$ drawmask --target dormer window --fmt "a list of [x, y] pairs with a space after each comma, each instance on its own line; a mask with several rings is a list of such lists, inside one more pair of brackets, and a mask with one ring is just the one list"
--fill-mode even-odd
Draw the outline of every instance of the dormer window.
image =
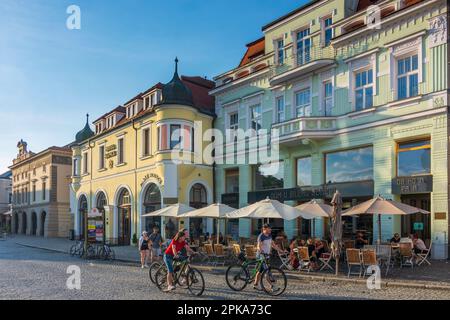
[[104, 129], [104, 124], [103, 120], [99, 122], [95, 125], [96, 129], [96, 134], [97, 134], [101, 133]]

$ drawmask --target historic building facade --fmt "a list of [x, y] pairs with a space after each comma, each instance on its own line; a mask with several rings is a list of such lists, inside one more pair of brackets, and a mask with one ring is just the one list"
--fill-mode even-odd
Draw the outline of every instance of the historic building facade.
[[11, 180], [12, 172], [8, 171], [0, 175], [0, 230], [10, 230], [11, 222], [11, 214], [12, 192], [12, 178]]
[[13, 233], [49, 237], [68, 237], [72, 224], [69, 202], [69, 192], [71, 169], [71, 150], [67, 147], [51, 147], [39, 153], [33, 153], [27, 149], [27, 143], [21, 140], [18, 144], [18, 154], [10, 168], [12, 172], [12, 216], [11, 227]]
[[[320, 0], [311, 2], [263, 27], [264, 37], [247, 45], [247, 50], [238, 67], [216, 77], [216, 88], [210, 92], [216, 99], [216, 127], [222, 130], [255, 129], [279, 130], [280, 159], [278, 163], [249, 165], [219, 164], [216, 171], [216, 197], [233, 206], [243, 206], [268, 196], [295, 205], [316, 198], [328, 201], [336, 188], [343, 194], [345, 208], [379, 195], [429, 210], [431, 215], [406, 217], [383, 216], [382, 223], [383, 240], [390, 238], [395, 231], [403, 234], [418, 233], [425, 239], [433, 239], [435, 245], [434, 258], [445, 258], [448, 254], [448, 102], [447, 9], [445, 0], [431, 0], [377, 1], [375, 7], [368, 7], [369, 1]], [[349, 237], [358, 230], [363, 230], [371, 239], [377, 236], [377, 223], [370, 217], [346, 219], [344, 235]], [[284, 229], [289, 237], [311, 234], [309, 221], [273, 221], [275, 228]], [[234, 223], [234, 231], [244, 238], [258, 230], [258, 222], [242, 220]], [[315, 223], [315, 235], [322, 236], [328, 232], [326, 219]], [[237, 152], [245, 152], [246, 145], [242, 144]], [[270, 172], [273, 166], [278, 169], [276, 173]]]
[[[159, 83], [94, 121], [95, 133], [91, 130], [88, 123], [84, 129], [77, 134], [76, 144], [73, 148], [73, 167], [71, 191], [71, 208], [74, 215], [74, 226], [77, 237], [83, 237], [85, 232], [84, 221], [85, 214], [97, 209], [105, 215], [105, 224], [106, 241], [114, 244], [129, 245], [144, 230], [151, 230], [154, 225], [160, 227], [163, 236], [171, 237], [180, 226], [190, 227], [191, 233], [204, 232], [212, 228], [212, 221], [193, 219], [189, 221], [181, 221], [179, 227], [176, 220], [167, 218], [146, 218], [141, 216], [167, 205], [180, 202], [195, 207], [203, 207], [213, 202], [213, 167], [202, 163], [202, 158], [198, 158], [194, 144], [194, 136], [212, 128], [214, 116], [214, 98], [207, 93], [214, 87], [214, 82], [198, 77], [178, 76], [177, 67], [173, 79], [167, 84]], [[190, 160], [186, 162], [174, 160], [174, 152]]]

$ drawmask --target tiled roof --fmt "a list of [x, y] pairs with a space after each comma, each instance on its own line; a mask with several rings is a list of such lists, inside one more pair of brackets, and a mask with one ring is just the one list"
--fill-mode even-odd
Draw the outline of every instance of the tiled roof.
[[263, 37], [246, 45], [247, 46], [247, 50], [240, 62], [239, 67], [248, 64], [252, 59], [265, 53], [265, 38]]
[[184, 84], [191, 90], [193, 97], [194, 106], [202, 110], [206, 110], [209, 112], [214, 112], [215, 108], [215, 98], [209, 95], [209, 91], [215, 87], [215, 83], [214, 82], [201, 77], [196, 76], [194, 77], [182, 76], [181, 79]]
[[123, 107], [123, 106], [119, 106], [114, 109], [106, 113], [94, 121], [92, 122], [95, 123], [113, 113], [116, 112], [124, 114], [126, 113], [126, 108]]
[[313, 0], [309, 2], [290, 12], [273, 21], [262, 27], [262, 29], [263, 31], [276, 24], [294, 15], [312, 5], [322, 0]]

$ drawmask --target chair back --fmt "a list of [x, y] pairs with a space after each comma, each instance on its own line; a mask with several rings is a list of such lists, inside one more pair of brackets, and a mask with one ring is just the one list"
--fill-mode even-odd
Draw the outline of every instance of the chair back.
[[409, 243], [400, 243], [399, 246], [400, 255], [404, 257], [411, 257], [412, 255], [412, 251], [411, 244]]
[[206, 251], [207, 255], [214, 255], [213, 247], [212, 244], [206, 243], [205, 242], [204, 247]]
[[321, 240], [321, 241], [323, 244], [325, 252], [330, 252], [330, 248], [327, 241], [325, 240]]
[[228, 240], [227, 244], [229, 245], [227, 246], [235, 246], [233, 245], [237, 244], [237, 241], [233, 240]]
[[223, 256], [224, 254], [224, 249], [222, 244], [217, 244], [214, 246], [215, 252], [215, 254], [218, 256]]
[[350, 249], [346, 249], [346, 254], [348, 263], [351, 264], [359, 264], [361, 263], [360, 250], [358, 249], [348, 248]]
[[239, 244], [233, 244], [233, 252], [236, 256], [240, 256], [238, 255], [241, 254], [241, 248]]
[[364, 245], [364, 249], [371, 250], [376, 250], [377, 248], [377, 246], [375, 245]]
[[379, 245], [377, 249], [377, 252], [379, 256], [386, 257], [391, 257], [392, 253], [392, 248], [390, 244], [386, 245]]
[[309, 247], [298, 247], [298, 254], [299, 260], [304, 261], [310, 261], [309, 253], [308, 248]]
[[252, 245], [246, 245], [245, 248], [245, 253], [248, 259], [255, 259], [256, 257], [256, 247]]
[[364, 249], [362, 250], [362, 254], [363, 264], [366, 265], [377, 265], [376, 251], [372, 249]]
[[355, 247], [355, 241], [353, 240], [344, 240], [343, 242], [345, 250], [346, 249], [356, 248]]

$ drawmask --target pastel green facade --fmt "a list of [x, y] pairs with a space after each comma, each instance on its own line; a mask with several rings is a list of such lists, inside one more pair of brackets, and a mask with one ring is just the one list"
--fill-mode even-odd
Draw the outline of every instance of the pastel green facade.
[[[380, 27], [375, 29], [364, 27], [346, 32], [346, 26], [359, 19], [365, 19], [366, 11], [353, 13], [346, 8], [352, 8], [353, 1], [320, 1], [299, 13], [264, 29], [265, 54], [249, 64], [216, 77], [217, 88], [212, 92], [216, 98], [216, 128], [225, 131], [227, 127], [227, 117], [230, 112], [238, 112], [239, 128], [249, 129], [249, 107], [260, 103], [262, 110], [262, 127], [266, 129], [278, 129], [280, 133], [280, 157], [284, 165], [284, 188], [296, 188], [296, 158], [312, 156], [312, 185], [317, 186], [325, 184], [324, 158], [326, 153], [364, 146], [373, 146], [373, 195], [380, 195], [400, 201], [400, 196], [392, 192], [392, 180], [397, 177], [397, 146], [399, 142], [428, 138], [431, 145], [431, 161], [432, 189], [430, 193], [431, 211], [431, 238], [445, 246], [449, 242], [444, 234], [448, 234], [448, 104], [447, 91], [448, 85], [446, 29], [446, 1], [424, 1], [405, 8], [399, 6], [399, 1], [385, 1], [380, 4], [383, 10], [394, 10], [395, 12], [382, 18]], [[409, 55], [418, 55], [418, 94], [404, 99], [398, 99], [397, 78], [397, 60]], [[220, 199], [225, 193], [225, 169], [239, 167], [239, 206], [245, 206], [248, 202], [248, 192], [254, 191], [251, 165], [222, 164], [216, 167], [216, 198]], [[355, 110], [355, 73], [362, 69], [373, 71], [373, 105], [362, 110]], [[296, 31], [309, 26], [312, 44], [310, 63], [299, 65], [296, 60], [295, 37]], [[311, 113], [306, 117], [297, 117], [295, 110], [295, 93], [304, 88], [310, 88], [311, 100]], [[382, 216], [382, 239], [389, 239], [394, 232], [402, 232], [400, 217]], [[321, 17], [333, 17], [334, 37], [329, 47], [322, 47]], [[325, 115], [323, 87], [327, 79], [333, 83], [332, 109]], [[234, 77], [236, 73], [260, 63], [266, 63], [269, 67], [260, 71], [251, 72], [245, 79]], [[276, 39], [283, 39], [285, 59], [281, 65], [277, 63], [274, 44]], [[275, 108], [276, 97], [284, 98], [285, 121], [277, 122]], [[290, 239], [298, 232], [296, 222], [284, 221], [284, 229]], [[240, 220], [239, 225], [240, 236], [249, 237], [251, 232], [250, 221]], [[323, 236], [323, 221], [315, 221], [316, 236]], [[446, 258], [448, 253], [445, 248], [435, 254], [434, 258]], [[445, 219], [435, 219], [435, 213], [445, 213]], [[234, 76], [233, 81], [224, 84], [223, 79]], [[373, 234], [377, 235], [377, 223], [374, 219]], [[285, 202], [294, 205], [296, 201]]]

